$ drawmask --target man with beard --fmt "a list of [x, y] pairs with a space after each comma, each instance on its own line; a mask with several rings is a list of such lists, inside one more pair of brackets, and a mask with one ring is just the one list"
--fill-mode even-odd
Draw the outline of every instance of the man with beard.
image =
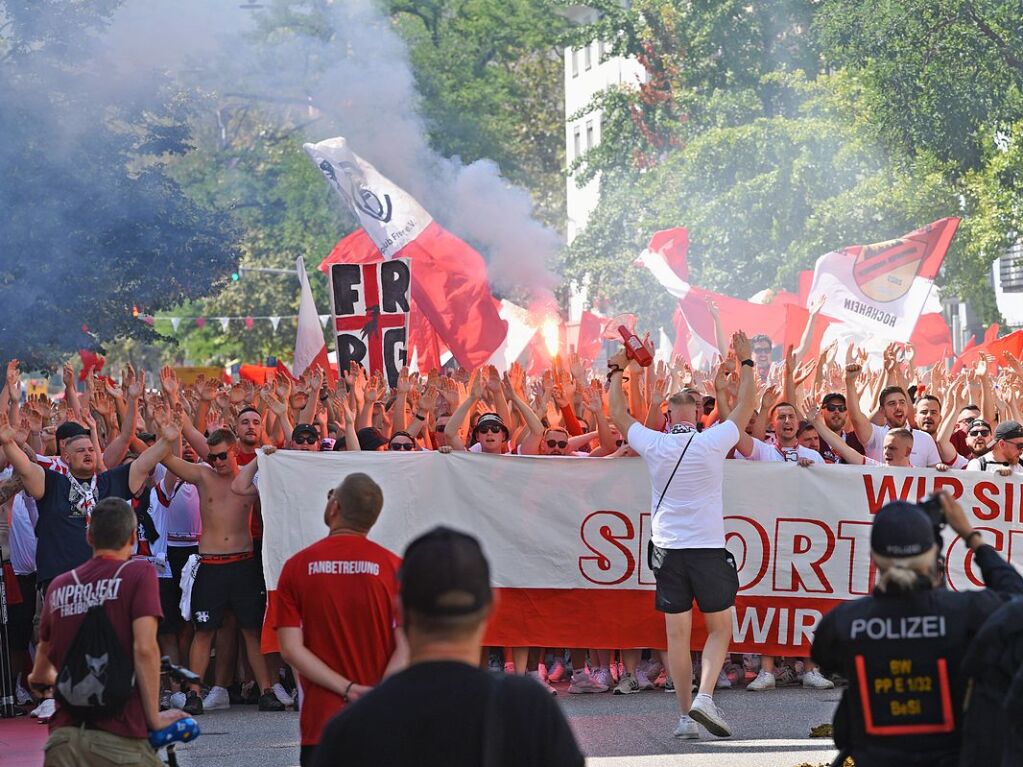
[[942, 415], [941, 401], [933, 395], [925, 394], [918, 399], [914, 406], [914, 420], [917, 427], [922, 431], [928, 434], [934, 439], [941, 461], [940, 466], [959, 469], [966, 467], [967, 460], [960, 455], [954, 445], [942, 434], [947, 433], [947, 429], [941, 429]]
[[[910, 404], [905, 391], [899, 386], [887, 386], [880, 393], [878, 401], [885, 423], [883, 427], [873, 423], [861, 410], [855, 385], [855, 381], [861, 370], [861, 365], [854, 363], [846, 366], [847, 403], [852, 425], [858, 438], [865, 448], [865, 456], [878, 463], [882, 461], [886, 434], [892, 429], [907, 428]], [[927, 433], [918, 429], [912, 429], [913, 446], [910, 458], [911, 465], [919, 468], [936, 466], [942, 462], [933, 438]]]
[[775, 436], [775, 441], [773, 445], [742, 432], [737, 445], [737, 453], [748, 460], [772, 462], [790, 462], [805, 465], [812, 463], [824, 463], [823, 459], [818, 452], [801, 446], [797, 437], [799, 419], [794, 406], [787, 402], [779, 402], [773, 406], [770, 412], [770, 423]]
[[[231, 484], [238, 473], [237, 444], [234, 432], [219, 428], [207, 438], [206, 464], [191, 464], [173, 456], [163, 459], [167, 468], [183, 480], [197, 486], [200, 492], [202, 525], [197, 562], [191, 557], [186, 568], [194, 577], [190, 592], [191, 610], [196, 629], [188, 665], [201, 677], [205, 674], [215, 633], [222, 623], [227, 609], [233, 613], [242, 631], [248, 660], [262, 694], [259, 700], [259, 710], [282, 711], [285, 706], [275, 697], [265, 659], [260, 651], [260, 635], [265, 607], [265, 589], [250, 530], [251, 499], [232, 493]], [[188, 695], [187, 709], [197, 714], [206, 709], [228, 708], [230, 704], [226, 684], [234, 669], [218, 662], [217, 671], [218, 682], [199, 706], [199, 685], [194, 685]]]
[[[848, 409], [845, 395], [839, 392], [831, 392], [823, 397], [821, 407], [821, 414], [828, 428], [843, 439], [846, 444], [862, 454], [864, 451], [854, 431], [851, 431], [848, 419]], [[833, 451], [829, 445], [821, 439], [821, 447], [820, 452], [826, 463], [843, 463], [841, 457]]]
[[821, 440], [827, 443], [844, 462], [853, 465], [883, 465], [909, 468], [913, 466], [910, 460], [916, 433], [905, 428], [890, 429], [884, 436], [882, 451], [883, 462], [864, 456], [845, 443], [841, 436], [830, 429], [818, 408], [807, 398], [805, 405], [807, 417], [817, 429]]
[[968, 461], [982, 456], [989, 452], [991, 446], [993, 431], [989, 423], [980, 418], [976, 418], [971, 423], [966, 433], [964, 445], [967, 453], [965, 457]]
[[1023, 473], [1023, 467], [1020, 463], [1020, 457], [1023, 452], [1023, 427], [1018, 422], [1009, 420], [1000, 423], [994, 432], [995, 441], [991, 450], [987, 454], [971, 460], [967, 466], [967, 470], [983, 471], [995, 473], [1001, 476], [1006, 476]]

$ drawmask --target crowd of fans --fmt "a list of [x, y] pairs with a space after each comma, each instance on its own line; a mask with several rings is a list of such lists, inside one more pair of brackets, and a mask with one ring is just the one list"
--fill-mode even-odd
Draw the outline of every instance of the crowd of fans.
[[[266, 594], [259, 553], [262, 539], [255, 459], [257, 451], [454, 451], [608, 459], [636, 455], [608, 417], [606, 373], [573, 357], [557, 360], [541, 376], [529, 376], [516, 364], [503, 376], [493, 367], [414, 374], [403, 369], [394, 387], [354, 365], [334, 384], [318, 369], [294, 379], [283, 372], [263, 385], [200, 378], [185, 386], [168, 366], [152, 378], [127, 366], [117, 380], [93, 373], [80, 384], [70, 364], [63, 368], [63, 391], [55, 397], [25, 395], [17, 360], [9, 363], [0, 397], [0, 538], [8, 580], [10, 648], [22, 705], [32, 702], [25, 683], [39, 605], [49, 582], [90, 557], [84, 531], [90, 508], [107, 496], [130, 499], [139, 521], [137, 556], [151, 560], [159, 575], [163, 617], [158, 634], [162, 652], [195, 670], [209, 684], [178, 690], [167, 684], [163, 703], [196, 714], [250, 701], [266, 711], [296, 705], [294, 678], [279, 656], [259, 652]], [[1021, 472], [1023, 363], [1009, 354], [998, 363], [989, 357], [953, 376], [941, 364], [924, 371], [914, 366], [911, 346], [890, 346], [877, 370], [867, 368], [867, 354], [851, 347], [840, 362], [834, 345], [807, 359], [774, 349], [766, 335], [752, 338], [759, 404], [731, 457], [738, 460], [792, 462], [811, 471], [826, 463], [930, 467], [943, 471]], [[695, 370], [679, 359], [643, 368], [633, 362], [623, 376], [629, 412], [648, 427], [669, 432], [681, 428], [707, 429], [729, 416], [737, 398], [738, 360], [728, 355], [710, 371]], [[569, 693], [631, 693], [674, 685], [659, 653], [619, 648], [490, 648], [482, 661], [514, 674], [528, 674], [551, 692], [565, 682]], [[735, 656], [720, 674], [719, 686], [765, 691], [787, 683], [827, 689], [834, 685], [808, 659]], [[44, 699], [32, 712], [44, 720], [54, 715], [54, 701]], [[182, 601], [181, 575], [196, 572], [189, 600]], [[685, 422], [695, 407], [697, 423]]]

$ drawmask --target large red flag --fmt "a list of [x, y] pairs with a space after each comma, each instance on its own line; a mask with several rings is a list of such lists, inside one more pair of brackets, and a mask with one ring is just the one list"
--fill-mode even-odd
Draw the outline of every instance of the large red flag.
[[[354, 244], [365, 259], [371, 244], [377, 251], [377, 256], [366, 260], [410, 259], [412, 266], [411, 298], [462, 366], [473, 367], [485, 364], [507, 335], [507, 324], [500, 316], [488, 282], [485, 263], [479, 253], [435, 222], [416, 200], [379, 173], [374, 167], [351, 151], [342, 137], [313, 144], [306, 144], [305, 149], [359, 221], [365, 239]], [[332, 252], [325, 263], [341, 260], [340, 247], [355, 235], [349, 235]]]

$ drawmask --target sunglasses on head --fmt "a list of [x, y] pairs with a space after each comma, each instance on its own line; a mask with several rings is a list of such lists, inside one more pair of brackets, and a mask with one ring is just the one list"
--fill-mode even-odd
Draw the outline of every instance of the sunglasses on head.
[[977, 429], [975, 430], [971, 430], [968, 432], [968, 436], [991, 436], [991, 429]]
[[225, 451], [218, 453], [208, 453], [207, 458], [208, 461], [226, 461], [229, 455], [229, 451]]
[[412, 443], [398, 442], [391, 442], [389, 445], [389, 449], [393, 451], [403, 450], [408, 451], [413, 450], [414, 446]]
[[847, 412], [847, 406], [839, 404], [824, 404], [824, 409], [830, 412]]
[[299, 436], [292, 441], [296, 444], [305, 444], [309, 445], [314, 444], [318, 441], [318, 437], [312, 436], [305, 437]]
[[553, 448], [558, 447], [562, 449], [567, 448], [568, 444], [567, 440], [557, 440], [549, 439], [545, 442], [549, 448]]
[[499, 433], [503, 431], [503, 427], [496, 424], [487, 424], [477, 428], [478, 433], [482, 434], [491, 433]]

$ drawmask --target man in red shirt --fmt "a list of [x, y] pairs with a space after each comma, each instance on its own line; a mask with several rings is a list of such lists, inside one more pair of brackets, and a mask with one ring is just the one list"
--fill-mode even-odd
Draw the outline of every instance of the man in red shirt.
[[352, 473], [330, 493], [323, 517], [330, 532], [327, 537], [298, 552], [285, 563], [278, 582], [276, 625], [282, 656], [300, 676], [303, 694], [300, 719], [302, 767], [311, 765], [325, 723], [348, 704], [367, 692], [388, 673], [404, 665], [406, 653], [396, 634], [395, 602], [400, 558], [366, 538], [379, 516], [383, 504], [382, 489], [365, 473]]
[[[61, 704], [50, 722], [50, 737], [45, 748], [45, 767], [64, 767], [121, 763], [157, 766], [162, 765], [148, 741], [148, 731], [161, 729], [186, 716], [181, 710], [159, 711], [160, 650], [157, 640], [157, 625], [162, 616], [156, 570], [148, 561], [130, 559], [137, 545], [137, 519], [129, 503], [116, 497], [99, 500], [92, 512], [86, 536], [94, 551], [94, 557], [73, 570], [56, 577], [49, 586], [44, 603], [35, 665], [29, 681], [37, 689], [52, 688], [90, 607], [101, 604], [121, 646], [109, 650], [132, 655], [136, 687], [121, 710], [83, 719]], [[101, 681], [107, 658], [94, 659], [96, 679]], [[75, 685], [88, 684], [88, 677]]]

